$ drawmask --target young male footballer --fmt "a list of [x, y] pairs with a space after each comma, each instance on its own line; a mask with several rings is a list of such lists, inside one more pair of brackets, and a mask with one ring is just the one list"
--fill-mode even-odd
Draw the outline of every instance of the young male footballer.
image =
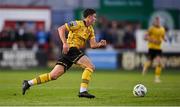
[[153, 80], [157, 83], [161, 82], [160, 77], [162, 69], [161, 57], [162, 51], [161, 44], [162, 46], [162, 41], [165, 40], [165, 31], [164, 27], [160, 25], [160, 18], [158, 17], [156, 17], [153, 22], [153, 24], [148, 30], [146, 35], [144, 39], [147, 41], [148, 41], [148, 61], [144, 63], [144, 65], [142, 73], [144, 76], [146, 72], [150, 65], [152, 65], [153, 60], [155, 60], [156, 64], [155, 69], [155, 80]]
[[[59, 77], [64, 74], [66, 70], [67, 70], [74, 64], [76, 64], [84, 68], [84, 72], [82, 74], [82, 81], [80, 85], [80, 90], [78, 94], [79, 97], [91, 98], [95, 98], [95, 96], [89, 93], [88, 92], [88, 85], [91, 78], [91, 76], [95, 69], [95, 67], [92, 63], [90, 59], [80, 50], [80, 48], [85, 47], [86, 41], [89, 40], [90, 46], [92, 48], [98, 48], [106, 46], [106, 41], [104, 40], [99, 41], [101, 42], [96, 42], [95, 37], [93, 26], [96, 20], [96, 11], [93, 9], [85, 9], [83, 13], [84, 18], [83, 20], [73, 21], [66, 23], [58, 28], [58, 30], [59, 36], [63, 44], [63, 47], [62, 54], [58, 60], [55, 66], [52, 70], [51, 72], [44, 74], [40, 75], [37, 77], [33, 79], [29, 80], [24, 80], [23, 83], [22, 90], [22, 94], [25, 95], [26, 91], [32, 86], [39, 84], [45, 83], [49, 81], [55, 80]], [[65, 32], [68, 31], [68, 36], [66, 40]]]

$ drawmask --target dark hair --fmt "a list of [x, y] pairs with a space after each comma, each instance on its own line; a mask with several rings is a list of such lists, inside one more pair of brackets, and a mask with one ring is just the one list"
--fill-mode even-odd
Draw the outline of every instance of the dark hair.
[[87, 8], [89, 9], [84, 10], [83, 15], [84, 18], [89, 17], [87, 16], [92, 15], [96, 13], [97, 12], [93, 9]]

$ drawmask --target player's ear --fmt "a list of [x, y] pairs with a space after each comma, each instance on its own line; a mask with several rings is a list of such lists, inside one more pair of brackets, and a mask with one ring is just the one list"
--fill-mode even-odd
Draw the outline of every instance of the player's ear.
[[91, 15], [88, 15], [87, 18], [89, 21], [91, 17]]
[[89, 20], [89, 16], [87, 16], [86, 19]]

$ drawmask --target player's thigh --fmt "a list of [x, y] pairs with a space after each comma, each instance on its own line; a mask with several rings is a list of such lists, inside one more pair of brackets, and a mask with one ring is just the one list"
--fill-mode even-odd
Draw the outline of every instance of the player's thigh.
[[157, 50], [155, 54], [156, 58], [155, 56], [155, 60], [159, 65], [161, 62], [161, 58], [162, 60], [161, 55], [162, 57], [162, 51], [161, 50]]
[[91, 58], [89, 58], [85, 55], [81, 57], [76, 63], [77, 64], [84, 68], [92, 68], [90, 69], [95, 70], [95, 67], [90, 59]]
[[52, 79], [56, 79], [64, 73], [64, 66], [60, 65], [56, 65], [50, 73], [50, 75]]

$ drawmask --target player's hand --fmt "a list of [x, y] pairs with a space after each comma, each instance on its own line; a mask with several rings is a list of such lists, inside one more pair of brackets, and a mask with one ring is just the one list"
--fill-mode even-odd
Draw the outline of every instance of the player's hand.
[[66, 54], [67, 54], [67, 53], [69, 50], [69, 45], [66, 43], [64, 43], [63, 46], [63, 53]]
[[153, 42], [158, 45], [161, 44], [161, 41], [157, 40], [154, 40]]
[[99, 48], [100, 47], [106, 46], [107, 42], [106, 44], [106, 40], [102, 40], [99, 42], [100, 44]]
[[167, 42], [169, 40], [165, 37], [163, 38], [164, 42]]
[[148, 41], [158, 45], [161, 44], [161, 41], [150, 38], [148, 38]]

